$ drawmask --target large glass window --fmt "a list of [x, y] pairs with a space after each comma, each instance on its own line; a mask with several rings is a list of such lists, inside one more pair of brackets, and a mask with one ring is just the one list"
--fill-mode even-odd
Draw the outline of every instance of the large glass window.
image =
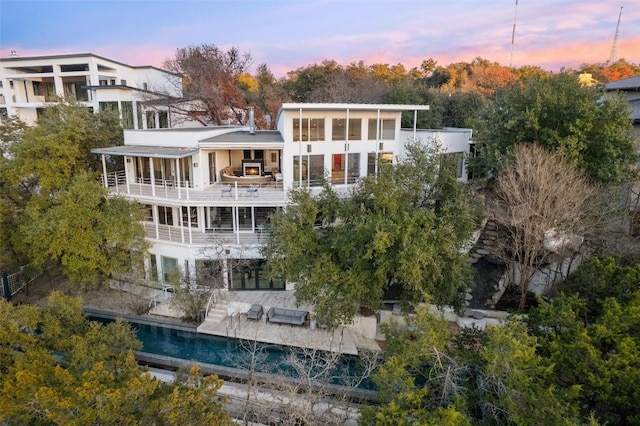
[[376, 162], [378, 169], [382, 166], [392, 164], [393, 160], [393, 153], [387, 152], [385, 153], [368, 153], [367, 162], [367, 175], [372, 175], [376, 174]]
[[146, 114], [146, 128], [148, 129], [152, 129], [156, 127], [155, 122], [155, 113], [152, 111], [147, 111]]
[[[379, 140], [395, 140], [395, 119], [380, 119], [380, 129]], [[377, 119], [368, 119], [368, 140], [376, 140], [377, 136], [376, 129]]]
[[229, 290], [285, 290], [285, 285], [284, 280], [280, 279], [269, 279], [266, 267], [266, 262], [263, 260], [247, 259], [235, 259], [230, 261], [231, 265], [229, 277]]
[[190, 224], [191, 227], [198, 227], [197, 207], [192, 207], [194, 206], [189, 207], [183, 206], [182, 209], [182, 216], [183, 224], [187, 226]]
[[166, 206], [158, 206], [158, 210], [159, 222], [161, 224], [173, 226], [174, 225], [173, 218], [173, 211], [172, 207]]
[[293, 142], [302, 141], [325, 141], [324, 119], [308, 119], [304, 118], [302, 121], [302, 125], [300, 125], [300, 119], [293, 119]]
[[143, 215], [144, 221], [153, 222], [153, 206], [148, 204], [144, 204], [142, 205], [143, 211]]
[[210, 230], [223, 231], [233, 231], [233, 222], [232, 211], [231, 207], [208, 207], [206, 210], [207, 214], [206, 221], [206, 228]]
[[237, 207], [238, 217], [238, 222], [239, 230], [247, 231], [248, 230], [253, 231], [252, 207]]
[[125, 129], [134, 129], [134, 118], [133, 107], [132, 102], [128, 101], [124, 101], [121, 103], [122, 109], [122, 127]]
[[149, 279], [156, 282], [158, 281], [158, 270], [157, 259], [155, 254], [150, 254]]
[[302, 156], [302, 162], [299, 156], [294, 156], [293, 161], [293, 178], [294, 182], [299, 182], [300, 176], [300, 168], [302, 168], [302, 186], [321, 186], [324, 176], [324, 155], [309, 155], [307, 156]]
[[34, 96], [41, 96], [41, 82], [37, 81], [33, 81], [32, 84], [33, 88], [33, 92]]
[[[346, 127], [347, 119], [332, 119], [332, 140], [337, 141], [346, 140]], [[349, 135], [348, 140], [362, 140], [362, 120], [359, 118], [350, 118], [348, 121], [348, 129]]]
[[178, 283], [180, 276], [179, 278], [178, 260], [175, 258], [161, 256], [161, 261], [163, 282], [172, 283]]
[[169, 127], [168, 114], [167, 112], [161, 112], [158, 114], [159, 122], [159, 128], [167, 128]]
[[99, 107], [100, 111], [113, 111], [118, 112], [118, 102], [99, 102]]
[[347, 157], [347, 165], [346, 165], [348, 173], [347, 179], [348, 183], [352, 183], [360, 177], [360, 153], [350, 153]]
[[332, 162], [331, 179], [332, 183], [338, 183], [336, 184], [344, 183], [345, 175], [345, 154], [332, 154]]

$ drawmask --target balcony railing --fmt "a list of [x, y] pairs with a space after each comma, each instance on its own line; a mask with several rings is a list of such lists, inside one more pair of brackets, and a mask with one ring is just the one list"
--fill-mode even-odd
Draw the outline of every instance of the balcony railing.
[[254, 205], [258, 202], [286, 202], [286, 192], [283, 188], [281, 182], [255, 184], [229, 183], [215, 183], [203, 188], [192, 188], [192, 183], [188, 181], [179, 181], [154, 179], [152, 183], [151, 179], [143, 179], [128, 183], [124, 171], [108, 173], [100, 179], [107, 186], [112, 193], [140, 198], [148, 198], [163, 199], [175, 201], [206, 202], [215, 202], [228, 201], [249, 202]]
[[144, 226], [147, 238], [184, 244], [192, 244], [205, 246], [209, 245], [224, 244], [255, 245], [260, 244], [264, 241], [266, 236], [264, 231], [258, 229], [254, 232], [249, 231], [231, 232], [205, 232], [186, 226], [182, 227], [144, 222]]

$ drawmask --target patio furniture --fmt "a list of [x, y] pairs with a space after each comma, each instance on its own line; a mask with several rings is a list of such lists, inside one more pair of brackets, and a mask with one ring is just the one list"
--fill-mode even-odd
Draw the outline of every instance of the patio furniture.
[[232, 197], [231, 190], [232, 192], [232, 187], [229, 185], [224, 185], [222, 186], [221, 187], [221, 196], [224, 197], [227, 195], [230, 197]]
[[267, 322], [274, 323], [282, 324], [299, 325], [304, 325], [307, 321], [309, 316], [309, 312], [305, 311], [290, 309], [271, 307], [267, 313]]
[[275, 183], [275, 187], [277, 188], [280, 186], [282, 186], [283, 178], [283, 177], [282, 173], [275, 173], [274, 175]]
[[256, 197], [258, 196], [258, 192], [259, 186], [257, 185], [253, 185], [252, 183], [246, 190], [246, 196], [249, 197]]
[[260, 320], [263, 314], [263, 306], [259, 304], [253, 304], [247, 313], [247, 319], [257, 320], [256, 321]]

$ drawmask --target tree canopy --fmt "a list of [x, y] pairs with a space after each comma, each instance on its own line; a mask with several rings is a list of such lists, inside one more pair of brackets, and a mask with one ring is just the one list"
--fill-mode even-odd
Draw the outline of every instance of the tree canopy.
[[3, 202], [2, 230], [3, 246], [2, 267], [31, 263], [38, 268], [49, 259], [59, 261], [63, 272], [75, 281], [92, 280], [99, 276], [109, 276], [137, 266], [146, 249], [139, 205], [123, 198], [110, 197], [99, 182], [98, 176], [101, 166], [95, 155], [89, 151], [93, 148], [122, 144], [123, 134], [117, 116], [110, 112], [91, 113], [84, 106], [64, 102], [46, 109], [44, 116], [32, 127], [20, 127], [13, 122], [3, 123], [2, 138], [6, 153], [0, 173], [0, 198]]
[[511, 147], [517, 144], [535, 143], [550, 150], [560, 152], [570, 164], [577, 166], [595, 181], [606, 183], [622, 183], [627, 177], [636, 152], [631, 132], [631, 123], [628, 103], [618, 96], [606, 96], [598, 87], [582, 87], [574, 74], [556, 74], [548, 76], [536, 76], [527, 77], [498, 89], [481, 115], [482, 122], [477, 139], [483, 142], [480, 159], [473, 164], [475, 171], [485, 172], [496, 169]]
[[0, 422], [6, 425], [72, 425], [121, 424], [141, 425], [150, 424], [178, 425], [191, 424], [232, 424], [215, 395], [223, 382], [214, 376], [200, 377], [197, 367], [173, 385], [162, 383], [137, 364], [132, 351], [142, 348], [131, 327], [120, 319], [105, 326], [88, 320], [82, 313], [82, 300], [53, 292], [45, 309], [26, 305], [13, 306], [4, 300], [0, 301]]
[[305, 189], [291, 191], [292, 204], [285, 210], [272, 217], [264, 254], [272, 274], [283, 276], [286, 280], [295, 282], [296, 297], [299, 302], [315, 304], [319, 321], [331, 325], [350, 321], [359, 308], [379, 309], [384, 297], [415, 303], [422, 301], [425, 293], [430, 294], [436, 304], [460, 306], [463, 290], [470, 285], [471, 272], [465, 257], [459, 250], [469, 237], [475, 224], [476, 211], [467, 194], [447, 167], [439, 167], [441, 158], [436, 148], [418, 142], [407, 147], [407, 159], [392, 166], [379, 165], [379, 176], [369, 176], [361, 181], [350, 197], [341, 198], [328, 183], [317, 197]]

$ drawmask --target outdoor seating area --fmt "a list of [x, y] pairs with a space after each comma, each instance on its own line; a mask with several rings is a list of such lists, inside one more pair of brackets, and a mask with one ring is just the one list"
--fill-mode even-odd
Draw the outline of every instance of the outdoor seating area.
[[309, 318], [309, 312], [300, 310], [271, 307], [267, 313], [266, 321], [272, 323], [295, 325], [302, 325], [306, 324]]
[[255, 320], [257, 321], [261, 319], [263, 315], [264, 311], [263, 310], [263, 306], [259, 304], [253, 304], [247, 313], [247, 319]]

